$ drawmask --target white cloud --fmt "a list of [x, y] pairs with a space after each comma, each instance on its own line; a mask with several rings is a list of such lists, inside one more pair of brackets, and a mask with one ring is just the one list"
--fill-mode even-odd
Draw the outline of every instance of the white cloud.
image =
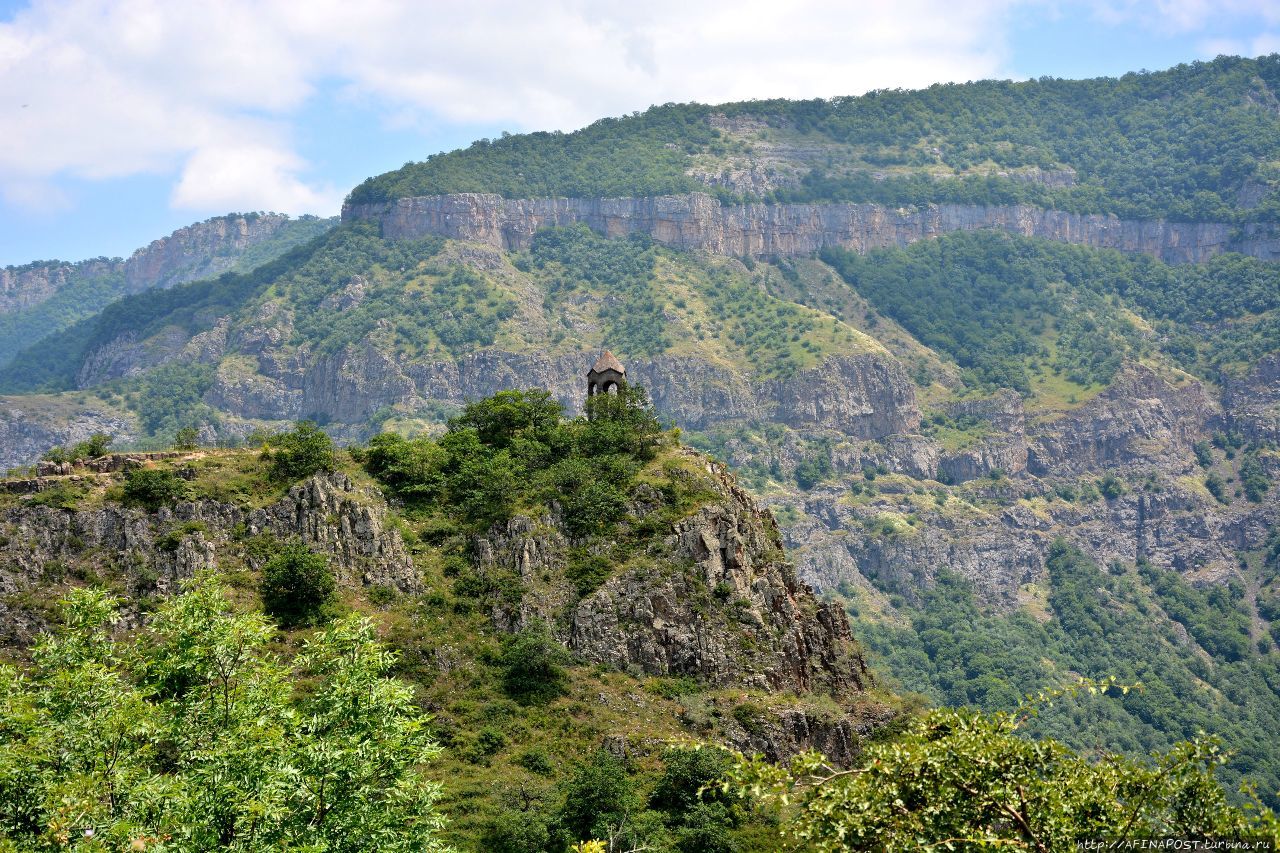
[[1089, 7], [1097, 20], [1110, 25], [1136, 23], [1151, 31], [1162, 34], [1187, 34], [1201, 31], [1208, 27], [1234, 21], [1244, 21], [1269, 26], [1280, 24], [1280, 5], [1270, 0], [1153, 0], [1086, 0], [1085, 5]]
[[1275, 32], [1261, 32], [1249, 38], [1221, 38], [1204, 40], [1198, 45], [1202, 56], [1213, 57], [1224, 55], [1258, 56], [1280, 52], [1280, 31]]
[[387, 120], [428, 128], [443, 121], [505, 126], [513, 130], [578, 127], [592, 120], [669, 101], [826, 96], [1000, 75], [1005, 12], [1016, 0], [904, 0], [891, 3], [829, 0], [678, 2], [674, 0], [580, 0], [439, 2], [320, 0], [219, 0], [213, 3], [151, 0], [37, 0], [0, 31], [0, 191], [11, 204], [24, 204], [32, 188], [66, 175], [94, 179], [142, 174], [176, 175], [172, 204], [195, 210], [246, 208], [331, 212], [340, 193], [311, 176], [319, 169], [296, 154], [294, 121], [318, 88], [337, 85], [350, 98], [377, 105]]
[[330, 186], [318, 188], [307, 185], [295, 176], [302, 165], [295, 154], [269, 146], [231, 143], [197, 150], [187, 161], [173, 193], [174, 204], [180, 208], [249, 209], [264, 209], [295, 214], [321, 210], [335, 210], [341, 202], [342, 192]]

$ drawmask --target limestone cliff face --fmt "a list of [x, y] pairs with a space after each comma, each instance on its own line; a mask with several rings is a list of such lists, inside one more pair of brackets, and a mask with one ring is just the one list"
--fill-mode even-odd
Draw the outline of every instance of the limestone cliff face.
[[46, 300], [76, 277], [102, 278], [115, 272], [120, 264], [116, 260], [95, 259], [75, 264], [56, 261], [31, 264], [20, 267], [10, 267], [0, 268], [0, 315], [33, 307]]
[[[588, 352], [555, 356], [514, 352], [493, 348], [466, 354], [454, 360], [418, 360], [394, 355], [389, 323], [358, 344], [316, 358], [304, 347], [294, 351], [282, 345], [289, 339], [290, 321], [266, 306], [259, 323], [237, 331], [229, 341], [225, 325], [191, 338], [175, 326], [142, 344], [121, 338], [88, 355], [78, 381], [88, 388], [110, 379], [133, 375], [171, 358], [215, 360], [229, 350], [254, 358], [256, 371], [247, 372], [225, 362], [205, 399], [211, 406], [240, 418], [285, 421], [305, 416], [321, 416], [326, 422], [360, 427], [378, 409], [402, 403], [414, 409], [428, 402], [458, 405], [511, 388], [547, 388], [571, 413], [579, 411], [584, 393], [582, 366], [595, 356]], [[781, 380], [753, 381], [752, 377], [696, 357], [663, 356], [628, 361], [629, 375], [646, 388], [662, 416], [685, 428], [701, 429], [737, 419], [776, 420], [798, 428], [825, 428], [864, 439], [914, 432], [921, 422], [914, 387], [902, 364], [885, 352], [831, 358], [814, 368]]]
[[184, 227], [135, 251], [122, 265], [128, 293], [137, 292], [156, 287], [168, 287], [185, 282], [214, 277], [230, 269], [247, 249], [270, 238], [291, 220], [287, 215], [270, 213], [257, 215], [235, 215], [216, 218]]
[[344, 206], [343, 221], [368, 220], [379, 222], [385, 237], [410, 238], [433, 234], [510, 249], [527, 249], [537, 229], [581, 223], [612, 237], [644, 232], [663, 245], [730, 256], [807, 255], [826, 247], [842, 247], [860, 251], [881, 247], [900, 246], [953, 231], [992, 229], [1095, 247], [1147, 253], [1171, 263], [1198, 262], [1229, 250], [1269, 260], [1280, 260], [1280, 235], [1265, 226], [1247, 226], [1239, 232], [1227, 224], [1121, 220], [1111, 216], [1075, 214], [1026, 206], [989, 206], [934, 204], [919, 208], [894, 208], [873, 204], [723, 204], [709, 194], [640, 198], [505, 199], [494, 194], [460, 194], [399, 199], [394, 202]]
[[[841, 610], [817, 600], [784, 557], [780, 533], [771, 516], [752, 501], [723, 466], [687, 450], [682, 453], [705, 472], [698, 482], [716, 496], [691, 515], [650, 539], [643, 560], [618, 572], [579, 601], [562, 580], [571, 540], [554, 517], [535, 520], [518, 518], [498, 526], [476, 541], [473, 550], [480, 573], [517, 574], [525, 588], [538, 591], [515, 604], [508, 601], [494, 605], [497, 621], [511, 630], [537, 618], [556, 624], [566, 644], [584, 659], [658, 675], [688, 675], [717, 686], [741, 685], [778, 691], [815, 692], [841, 697], [864, 689], [870, 677]], [[633, 494], [633, 523], [639, 523], [662, 506], [662, 494], [644, 484]]]
[[938, 463], [938, 477], [948, 483], [963, 483], [998, 471], [1008, 475], [1017, 475], [1026, 470], [1028, 457], [1025, 417], [1021, 396], [1006, 388], [989, 398], [973, 401], [959, 401], [948, 408], [953, 417], [972, 417], [984, 422], [989, 428], [977, 444], [943, 456]]
[[1221, 409], [1207, 397], [1202, 384], [1190, 380], [1179, 386], [1170, 385], [1149, 368], [1131, 363], [1122, 370], [1106, 390], [1080, 409], [1048, 425], [1032, 443], [1027, 466], [1036, 475], [1075, 473], [1108, 469], [1120, 470], [1158, 463], [1167, 474], [1182, 474], [1192, 466], [1191, 446], [1221, 423]]
[[1248, 374], [1240, 378], [1228, 378], [1224, 383], [1224, 406], [1227, 410], [1230, 426], [1252, 441], [1280, 442], [1280, 355], [1273, 355], [1259, 361]]
[[338, 579], [346, 585], [379, 584], [410, 592], [420, 589], [419, 579], [398, 532], [385, 524], [385, 507], [379, 495], [358, 489], [344, 474], [317, 475], [295, 486], [279, 502], [257, 510], [209, 500], [185, 502], [152, 513], [107, 502], [101, 508], [69, 511], [37, 505], [19, 506], [0, 512], [0, 625], [8, 626], [0, 640], [21, 642], [37, 627], [32, 614], [12, 611], [6, 598], [64, 578], [49, 575], [60, 572], [79, 577], [119, 574], [134, 594], [171, 593], [179, 581], [203, 569], [253, 558], [246, 555], [240, 542], [246, 537], [269, 535], [281, 541], [299, 540], [315, 551], [329, 554]]
[[[1047, 422], [1028, 423], [1017, 395], [1006, 391], [989, 398], [952, 404], [950, 414], [979, 417], [989, 428], [976, 445], [951, 453], [934, 453], [938, 470], [957, 484], [939, 502], [912, 500], [913, 487], [900, 482], [876, 482], [874, 498], [851, 501], [842, 487], [815, 488], [802, 502], [805, 515], [784, 529], [802, 578], [825, 590], [864, 577], [877, 579], [912, 599], [942, 566], [968, 577], [984, 600], [1006, 607], [1017, 605], [1023, 585], [1043, 580], [1046, 551], [1055, 539], [1063, 536], [1103, 565], [1131, 566], [1139, 559], [1182, 573], [1197, 582], [1217, 582], [1236, 576], [1240, 552], [1262, 547], [1269, 529], [1280, 520], [1280, 503], [1271, 492], [1257, 505], [1234, 495], [1225, 505], [1213, 499], [1202, 485], [1207, 472], [1197, 462], [1191, 446], [1230, 425], [1249, 437], [1267, 439], [1275, 428], [1278, 396], [1274, 358], [1225, 386], [1220, 404], [1197, 381], [1169, 382], [1141, 364], [1124, 365], [1109, 388], [1081, 407]], [[919, 479], [930, 479], [916, 470], [929, 460], [920, 436], [880, 442], [879, 458], [832, 459], [844, 471], [872, 461]], [[1112, 498], [1074, 498], [1109, 474], [1119, 478], [1122, 493]]]
[[103, 281], [114, 276], [123, 281], [118, 296], [217, 276], [235, 267], [247, 251], [274, 238], [293, 221], [285, 214], [249, 214], [218, 217], [184, 227], [137, 250], [127, 260], [100, 258], [74, 263], [55, 261], [0, 268], [0, 315], [34, 307], [75, 281]]

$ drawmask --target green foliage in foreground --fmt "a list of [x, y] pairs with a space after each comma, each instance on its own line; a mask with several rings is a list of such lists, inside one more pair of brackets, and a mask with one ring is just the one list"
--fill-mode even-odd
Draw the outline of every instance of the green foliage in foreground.
[[855, 768], [835, 772], [816, 754], [803, 755], [784, 768], [757, 758], [739, 761], [722, 787], [726, 791], [742, 791], [788, 807], [785, 831], [814, 851], [1011, 848], [1040, 851], [1068, 849], [1077, 841], [1169, 837], [1209, 839], [1264, 838], [1280, 842], [1280, 823], [1268, 809], [1232, 807], [1214, 773], [1225, 757], [1213, 740], [1183, 743], [1145, 763], [1111, 754], [1093, 762], [1050, 740], [1031, 740], [1020, 733], [1025, 717], [1003, 712], [987, 715], [967, 710], [943, 709], [916, 719], [899, 738], [869, 745]]
[[371, 625], [353, 615], [306, 640], [301, 654], [289, 665], [267, 648], [276, 630], [261, 614], [230, 612], [223, 588], [205, 579], [166, 603], [143, 632], [131, 641], [112, 639], [116, 603], [101, 591], [77, 590], [65, 601], [63, 627], [39, 640], [30, 672], [0, 666], [0, 850], [195, 850], [422, 851], [441, 849], [436, 839], [443, 820], [433, 807], [439, 791], [420, 768], [437, 753], [407, 685], [385, 676], [397, 657], [376, 642]]

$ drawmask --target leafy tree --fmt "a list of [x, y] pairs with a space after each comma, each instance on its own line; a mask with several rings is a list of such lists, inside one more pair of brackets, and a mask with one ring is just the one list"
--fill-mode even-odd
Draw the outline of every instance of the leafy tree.
[[533, 389], [525, 391], [517, 390], [501, 391], [489, 398], [468, 405], [462, 414], [450, 422], [450, 430], [474, 429], [480, 442], [496, 449], [506, 449], [523, 440], [546, 445], [551, 442], [560, 423], [563, 408], [545, 389]]
[[662, 426], [644, 388], [634, 384], [626, 384], [615, 394], [595, 394], [587, 400], [585, 407], [588, 424], [579, 440], [581, 449], [585, 454], [625, 453], [642, 460], [652, 459], [660, 442]]
[[[385, 676], [396, 657], [376, 643], [370, 623], [352, 616], [309, 639], [291, 666], [267, 647], [274, 630], [260, 614], [231, 612], [223, 589], [207, 578], [190, 583], [183, 593], [169, 600], [134, 641], [113, 639], [116, 601], [98, 590], [75, 590], [62, 605], [63, 626], [39, 640], [28, 673], [0, 666], [0, 831], [15, 849], [72, 848], [79, 850], [180, 849], [374, 851], [441, 850], [438, 787], [422, 773], [422, 764], [437, 754], [408, 686]], [[294, 691], [294, 679], [306, 679], [308, 690]]]
[[180, 429], [176, 432], [173, 444], [174, 449], [179, 450], [193, 450], [198, 447], [199, 433], [194, 427], [187, 426]]
[[1050, 739], [1034, 740], [1020, 736], [1026, 714], [984, 713], [943, 708], [911, 721], [901, 738], [869, 744], [857, 767], [842, 771], [830, 769], [819, 754], [809, 753], [782, 767], [757, 758], [739, 759], [723, 790], [759, 792], [765, 801], [795, 803], [783, 827], [794, 840], [818, 851], [871, 850], [915, 850], [925, 846], [979, 847], [1004, 846], [1043, 851], [1063, 849], [1083, 840], [1121, 840], [1167, 836], [1223, 839], [1250, 836], [1280, 838], [1280, 824], [1270, 811], [1248, 812], [1231, 805], [1214, 774], [1225, 755], [1213, 740], [1184, 743], [1146, 763], [1111, 755], [1092, 762]]
[[411, 440], [394, 433], [384, 433], [373, 437], [363, 455], [364, 465], [369, 472], [398, 496], [407, 501], [435, 501], [444, 496], [446, 488], [446, 466], [450, 460], [448, 451], [430, 438], [423, 436]]
[[135, 468], [126, 472], [123, 493], [123, 498], [126, 505], [138, 505], [154, 510], [166, 505], [174, 503], [187, 497], [187, 484], [170, 468]]
[[264, 456], [270, 458], [273, 476], [283, 481], [293, 481], [309, 477], [320, 472], [333, 470], [335, 465], [334, 447], [331, 439], [314, 421], [304, 420], [296, 423], [294, 430], [275, 436], [270, 442]]
[[527, 704], [546, 703], [567, 692], [568, 679], [564, 667], [568, 659], [567, 651], [550, 636], [545, 627], [536, 626], [526, 628], [506, 641], [500, 661], [503, 672], [503, 688], [517, 700]]
[[558, 816], [559, 827], [566, 842], [608, 839], [625, 829], [642, 806], [625, 766], [618, 758], [603, 750], [598, 750], [586, 761], [580, 764], [572, 776], [563, 785], [565, 799]]
[[731, 757], [728, 753], [710, 748], [698, 748], [674, 747], [663, 753], [663, 772], [651, 793], [649, 802], [652, 808], [674, 813], [683, 813], [692, 810], [698, 803], [714, 801], [734, 803], [736, 796], [712, 786], [728, 773], [732, 765]]
[[440, 446], [448, 455], [449, 463], [446, 469], [448, 497], [456, 512], [474, 526], [483, 528], [509, 516], [516, 495], [520, 468], [507, 450], [495, 450], [481, 442], [476, 431], [471, 428], [451, 430], [441, 439]]
[[314, 625], [326, 620], [330, 616], [335, 600], [336, 583], [328, 557], [311, 551], [302, 543], [288, 543], [264, 564], [261, 591], [264, 610], [286, 627]]
[[98, 432], [93, 434], [84, 442], [77, 445], [73, 454], [85, 458], [98, 458], [104, 456], [113, 440], [113, 436], [106, 433]]
[[469, 404], [438, 440], [424, 435], [409, 439], [392, 434], [377, 435], [358, 456], [370, 473], [416, 511], [437, 512], [474, 531], [504, 520], [522, 503], [557, 504], [568, 532], [580, 537], [602, 535], [627, 514], [628, 494], [641, 464], [655, 457], [662, 440], [662, 428], [643, 388], [629, 385], [616, 394], [597, 395], [587, 402], [588, 417], [564, 422], [560, 406], [545, 390], [509, 391]]

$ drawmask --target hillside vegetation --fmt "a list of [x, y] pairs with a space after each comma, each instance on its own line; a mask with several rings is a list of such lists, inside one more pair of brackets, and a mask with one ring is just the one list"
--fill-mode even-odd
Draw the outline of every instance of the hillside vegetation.
[[[1118, 79], [1001, 81], [938, 85], [919, 91], [880, 91], [861, 96], [809, 101], [754, 101], [714, 106], [668, 104], [622, 118], [601, 120], [577, 132], [504, 135], [369, 179], [351, 192], [348, 203], [361, 204], [412, 196], [484, 191], [512, 198], [571, 196], [649, 196], [709, 189], [690, 173], [715, 173], [765, 152], [787, 156], [787, 144], [822, 147], [824, 154], [794, 163], [794, 174], [763, 196], [766, 200], [875, 202], [896, 205], [955, 202], [978, 204], [1024, 203], [1085, 213], [1113, 213], [1121, 217], [1234, 222], [1277, 220], [1280, 198], [1273, 193], [1256, 203], [1244, 187], [1270, 188], [1280, 181], [1280, 99], [1280, 55], [1251, 59], [1224, 57], [1157, 72], [1130, 73]], [[1035, 179], [1038, 172], [1073, 171], [1069, 187]], [[711, 116], [723, 116], [745, 130], [722, 130], [711, 123]], [[720, 187], [717, 191], [732, 198], [741, 191]]]
[[[84, 549], [5, 602], [57, 619], [54, 629], [0, 672], [0, 827], [8, 849], [268, 850], [291, 844], [332, 851], [456, 849], [527, 853], [646, 848], [660, 853], [911, 848], [918, 843], [959, 837], [1045, 850], [1084, 837], [1156, 833], [1275, 836], [1270, 812], [1245, 812], [1227, 803], [1213, 776], [1221, 758], [1211, 741], [1176, 747], [1148, 767], [1122, 759], [1082, 757], [1051, 741], [1022, 740], [1014, 717], [960, 712], [908, 714], [858, 730], [855, 775], [836, 774], [816, 756], [804, 755], [786, 770], [723, 748], [774, 733], [777, 715], [807, 705], [812, 713], [847, 714], [900, 705], [884, 693], [788, 696], [744, 685], [717, 687], [692, 674], [651, 675], [588, 662], [564, 649], [560, 621], [506, 622], [512, 607], [553, 604], [556, 578], [493, 575], [486, 570], [483, 542], [519, 514], [546, 519], [539, 523], [574, 533], [577, 556], [565, 568], [574, 600], [640, 559], [663, 575], [667, 530], [725, 498], [653, 418], [640, 390], [599, 398], [588, 419], [563, 420], [545, 392], [507, 392], [469, 406], [440, 439], [386, 435], [347, 454], [309, 424], [267, 439], [263, 453], [194, 451], [91, 481], [68, 482], [57, 501], [66, 514], [128, 505], [157, 545], [120, 562], [115, 553]], [[363, 485], [370, 482], [357, 465], [370, 471], [401, 507], [386, 518], [410, 546], [418, 587], [414, 592], [352, 580], [335, 586], [338, 557], [316, 546], [182, 518], [223, 516], [240, 505], [262, 507], [336, 468]], [[200, 542], [216, 543], [221, 562], [165, 598], [145, 568]], [[743, 604], [707, 589], [703, 618], [750, 625]], [[52, 505], [47, 491], [25, 499], [6, 494], [6, 517]], [[147, 612], [144, 627], [112, 631], [123, 593], [127, 613]], [[656, 514], [635, 504], [636, 494], [660, 503]]]
[[[125, 599], [126, 620], [154, 611], [213, 552], [236, 614], [262, 606], [280, 628], [263, 648], [273, 666], [290, 667], [306, 633], [358, 610], [400, 655], [385, 673], [409, 682], [443, 752], [428, 775], [449, 782], [437, 806], [453, 820], [440, 837], [482, 850], [559, 851], [613, 833], [660, 850], [785, 850], [791, 828], [834, 847], [841, 832], [949, 832], [1026, 845], [1080, 828], [1062, 808], [1109, 816], [1138, 796], [1158, 799], [1133, 825], [1192, 830], [1236, 825], [1243, 781], [1274, 806], [1280, 781], [1274, 732], [1280, 725], [1280, 575], [1275, 537], [1280, 471], [1280, 264], [1228, 253], [1187, 265], [992, 231], [954, 232], [860, 255], [835, 248], [806, 257], [738, 257], [676, 250], [640, 235], [613, 240], [580, 224], [492, 241], [386, 239], [373, 219], [352, 219], [252, 269], [122, 299], [21, 351], [0, 375], [0, 449], [21, 480], [2, 493], [1, 569], [32, 582], [0, 598], [15, 638], [54, 612], [53, 591], [100, 579]], [[667, 106], [566, 134], [511, 135], [372, 179], [352, 194], [353, 203], [459, 190], [526, 196], [711, 191], [766, 201], [1014, 201], [1131, 216], [1227, 220], [1229, 228], [1114, 226], [1122, 234], [1207, 235], [1203, 256], [1268, 230], [1276, 215], [1277, 57], [1220, 60], [1112, 80], [991, 82], [823, 101]], [[812, 787], [812, 762], [777, 772], [749, 762], [732, 772], [749, 787], [704, 802], [692, 794], [734, 761], [665, 750], [679, 737], [703, 738], [779, 758], [816, 744], [855, 772]], [[606, 346], [651, 393], [583, 401], [585, 370]], [[1009, 794], [993, 767], [1047, 794], [1043, 812], [993, 795], [955, 821], [948, 799], [967, 786]], [[838, 602], [889, 682], [953, 709], [899, 718], [904, 702], [876, 690]], [[1025, 720], [1024, 694], [1070, 689], [1079, 675], [1139, 687], [1047, 705]], [[139, 462], [94, 458], [108, 446], [178, 454]], [[312, 673], [290, 671], [304, 685], [279, 713], [301, 713]], [[728, 470], [776, 511], [777, 527], [739, 489]], [[755, 811], [783, 789], [802, 810]], [[141, 563], [112, 561], [133, 542], [150, 549]], [[1225, 744], [1177, 747], [1203, 730]], [[899, 792], [920, 823], [880, 796]], [[947, 750], [969, 757], [944, 779]], [[754, 222], [788, 229], [762, 205]], [[679, 447], [672, 429], [716, 460]]]
[[[55, 275], [64, 269], [69, 280], [47, 299], [33, 306], [0, 315], [0, 365], [8, 364], [16, 354], [45, 338], [96, 314], [129, 292], [125, 262], [120, 259], [100, 258], [73, 264], [56, 261], [44, 261], [6, 270], [16, 275], [44, 269]], [[223, 249], [221, 255], [197, 254], [183, 258], [189, 269], [164, 269], [167, 280], [191, 280], [191, 270], [212, 267], [238, 272], [249, 271], [322, 234], [333, 226], [333, 220], [304, 216], [284, 223], [268, 237], [241, 250]], [[193, 227], [207, 226], [218, 220], [211, 220]], [[225, 220], [241, 218], [230, 214]], [[255, 214], [245, 214], [251, 221]]]

